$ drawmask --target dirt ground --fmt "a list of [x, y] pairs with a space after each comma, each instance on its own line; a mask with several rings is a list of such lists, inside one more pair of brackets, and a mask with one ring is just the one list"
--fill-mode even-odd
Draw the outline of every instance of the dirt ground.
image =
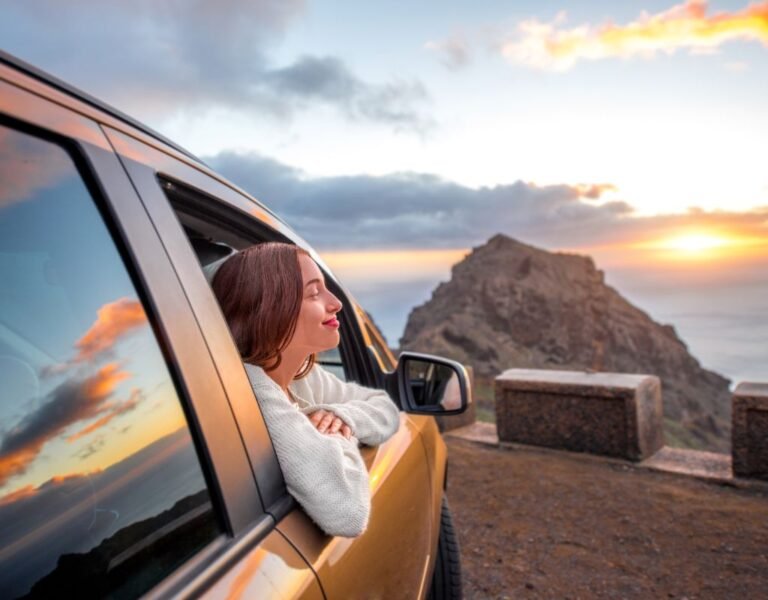
[[579, 457], [564, 453], [501, 449], [455, 438], [447, 438], [449, 449], [448, 495], [461, 545], [465, 599], [506, 598], [676, 598], [680, 599], [735, 598], [742, 600], [768, 598], [768, 487], [762, 486], [746, 490], [664, 473], [651, 472], [628, 465]]

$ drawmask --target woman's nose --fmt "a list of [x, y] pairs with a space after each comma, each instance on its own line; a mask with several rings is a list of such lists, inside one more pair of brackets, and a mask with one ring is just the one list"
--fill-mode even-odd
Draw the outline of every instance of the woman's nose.
[[329, 312], [334, 312], [334, 313], [338, 312], [342, 310], [343, 306], [339, 299], [333, 294], [329, 292], [330, 296], [328, 306]]

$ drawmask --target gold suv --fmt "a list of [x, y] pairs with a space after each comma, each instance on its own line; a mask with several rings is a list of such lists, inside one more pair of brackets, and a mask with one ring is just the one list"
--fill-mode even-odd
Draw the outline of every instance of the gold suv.
[[[0, 598], [180, 597], [275, 598], [456, 598], [461, 596], [459, 553], [445, 496], [447, 454], [433, 415], [461, 413], [470, 401], [465, 370], [454, 361], [404, 352], [396, 362], [371, 320], [306, 243], [264, 205], [223, 179], [187, 152], [135, 121], [11, 56], [0, 54], [0, 471]], [[315, 526], [287, 492], [267, 429], [231, 336], [203, 270], [225, 252], [267, 240], [279, 240], [305, 247], [324, 270], [330, 290], [343, 301], [341, 347], [320, 357], [322, 364], [343, 378], [386, 389], [402, 411], [399, 432], [384, 445], [360, 449], [370, 473], [371, 517], [366, 533], [354, 539], [328, 537]]]

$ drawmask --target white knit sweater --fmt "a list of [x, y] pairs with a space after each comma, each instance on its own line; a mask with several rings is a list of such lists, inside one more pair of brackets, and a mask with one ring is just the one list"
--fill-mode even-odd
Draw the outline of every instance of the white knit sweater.
[[[288, 490], [320, 528], [330, 535], [353, 537], [360, 535], [367, 526], [371, 503], [367, 470], [358, 448], [358, 440], [365, 445], [378, 445], [397, 432], [400, 422], [398, 409], [385, 392], [342, 381], [316, 364], [305, 378], [292, 382], [289, 388], [296, 402], [292, 402], [279, 386], [260, 367], [246, 363], [245, 368], [267, 425]], [[321, 434], [306, 416], [320, 408], [337, 414], [351, 429], [354, 437], [348, 440], [340, 434]]]

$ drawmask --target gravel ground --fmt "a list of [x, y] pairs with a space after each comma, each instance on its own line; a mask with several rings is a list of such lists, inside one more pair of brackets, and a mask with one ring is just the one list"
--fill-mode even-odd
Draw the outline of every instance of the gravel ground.
[[468, 600], [492, 598], [676, 598], [680, 599], [735, 598], [742, 600], [768, 598], [768, 491], [765, 485], [746, 490], [663, 473], [651, 472], [615, 462], [586, 459], [564, 453], [501, 449], [447, 437], [449, 449], [448, 495], [461, 545], [465, 596]]

